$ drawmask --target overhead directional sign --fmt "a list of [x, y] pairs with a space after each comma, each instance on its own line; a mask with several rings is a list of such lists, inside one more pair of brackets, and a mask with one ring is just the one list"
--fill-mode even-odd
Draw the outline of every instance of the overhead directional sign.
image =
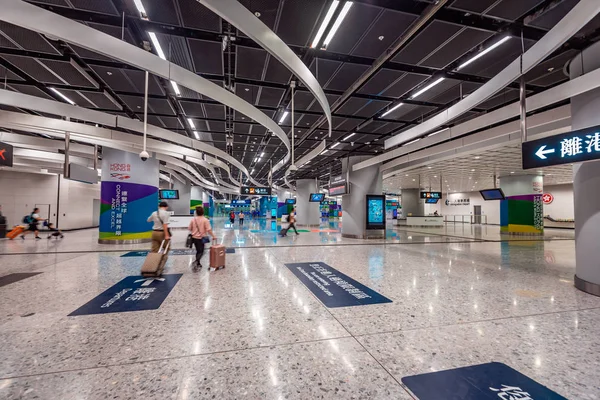
[[440, 192], [420, 192], [420, 198], [423, 199], [431, 199], [429, 198], [436, 199], [442, 199], [442, 193]]
[[242, 186], [240, 189], [240, 194], [245, 195], [265, 195], [270, 196], [271, 194], [271, 188], [269, 187], [248, 187]]
[[4, 166], [11, 167], [13, 166], [13, 146], [5, 143], [0, 142], [0, 166]]
[[566, 164], [600, 159], [600, 126], [597, 126], [568, 133], [522, 143], [522, 151], [523, 169], [530, 169], [562, 164]]

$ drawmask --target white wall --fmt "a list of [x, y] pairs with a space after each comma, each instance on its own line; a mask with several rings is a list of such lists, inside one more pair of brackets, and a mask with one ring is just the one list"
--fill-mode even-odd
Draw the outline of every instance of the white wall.
[[[425, 215], [433, 214], [436, 209], [442, 215], [472, 215], [474, 206], [477, 205], [482, 205], [482, 215], [487, 215], [489, 224], [500, 224], [500, 201], [484, 201], [479, 192], [469, 192], [467, 193], [452, 193], [446, 196], [435, 205], [429, 204], [425, 204]], [[544, 206], [543, 214], [558, 219], [574, 219], [574, 209], [573, 184], [566, 184], [564, 185], [552, 185], [544, 186], [544, 193], [551, 193], [554, 197], [553, 203]], [[470, 198], [470, 205], [446, 206], [445, 199], [453, 200], [463, 198]]]
[[[22, 217], [32, 212], [35, 205], [50, 204], [50, 221], [56, 223], [58, 187], [58, 174], [40, 174], [2, 170], [0, 174], [0, 205], [2, 205], [2, 213], [7, 217], [9, 226], [21, 223]], [[98, 225], [98, 221], [93, 221], [94, 212], [93, 207], [94, 199], [100, 199], [100, 184], [88, 184], [62, 179], [61, 176], [60, 195], [60, 207], [59, 228], [67, 229], [85, 228]], [[42, 214], [48, 208], [43, 205]]]
[[551, 204], [544, 205], [544, 216], [549, 215], [556, 219], [574, 219], [574, 203], [573, 184], [562, 185], [544, 186], [544, 193], [550, 193], [555, 197]]

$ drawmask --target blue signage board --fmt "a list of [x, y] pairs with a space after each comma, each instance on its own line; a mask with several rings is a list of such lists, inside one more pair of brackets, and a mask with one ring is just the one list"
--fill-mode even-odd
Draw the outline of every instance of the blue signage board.
[[68, 316], [74, 316], [122, 312], [152, 310], [159, 308], [183, 274], [170, 274], [157, 277], [128, 276], [87, 303], [70, 314]]
[[232, 200], [231, 203], [232, 206], [247, 206], [251, 205], [251, 200], [249, 199], [245, 199], [247, 200]]
[[149, 252], [150, 251], [131, 251], [120, 256], [123, 257], [146, 257]]
[[366, 208], [367, 206], [366, 215], [367, 220], [366, 223], [366, 230], [385, 229], [385, 201], [386, 203], [385, 195], [366, 195]]
[[402, 378], [402, 381], [419, 400], [503, 400], [524, 399], [565, 400], [567, 399], [517, 371], [502, 363], [494, 362], [484, 364], [436, 372], [417, 375]]
[[530, 169], [562, 164], [574, 163], [598, 159], [600, 158], [600, 126], [597, 126], [559, 135], [552, 136], [522, 143], [522, 157], [523, 169]]
[[308, 263], [297, 263], [285, 264], [288, 269], [328, 308], [356, 306], [372, 304], [391, 303], [391, 300], [340, 272], [334, 268], [322, 262], [312, 262]]

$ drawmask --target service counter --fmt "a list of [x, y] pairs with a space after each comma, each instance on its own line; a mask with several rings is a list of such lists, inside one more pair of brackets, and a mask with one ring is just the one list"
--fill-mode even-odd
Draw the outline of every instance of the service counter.
[[435, 216], [406, 216], [406, 227], [428, 227], [430, 226], [435, 227], [439, 227], [444, 226], [444, 216]]

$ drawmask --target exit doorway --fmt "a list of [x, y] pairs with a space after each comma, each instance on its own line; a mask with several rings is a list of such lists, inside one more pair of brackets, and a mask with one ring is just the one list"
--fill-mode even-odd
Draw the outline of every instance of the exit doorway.
[[482, 220], [482, 213], [481, 206], [479, 205], [475, 205], [473, 211], [473, 223], [476, 224], [481, 224]]

